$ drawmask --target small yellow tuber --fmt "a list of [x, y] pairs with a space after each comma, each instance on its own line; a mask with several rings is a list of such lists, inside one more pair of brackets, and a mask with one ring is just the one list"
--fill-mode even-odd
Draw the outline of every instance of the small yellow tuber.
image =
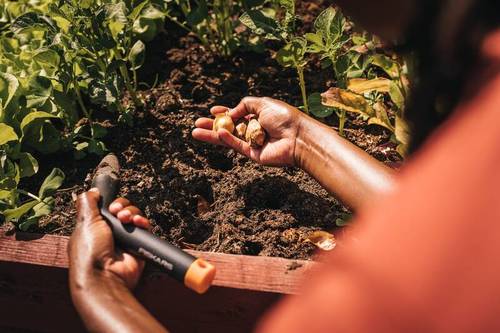
[[247, 126], [246, 133], [245, 137], [247, 142], [252, 146], [261, 146], [263, 145], [266, 138], [266, 134], [264, 130], [260, 124], [256, 119], [251, 119], [248, 124]]
[[246, 133], [247, 129], [247, 126], [245, 122], [241, 122], [237, 124], [235, 130], [236, 128], [236, 136], [241, 139], [244, 140], [245, 140]]
[[235, 128], [235, 126], [233, 122], [231, 117], [226, 113], [224, 114], [217, 114], [213, 124], [213, 130], [217, 132], [220, 129], [225, 129], [231, 133], [233, 133]]

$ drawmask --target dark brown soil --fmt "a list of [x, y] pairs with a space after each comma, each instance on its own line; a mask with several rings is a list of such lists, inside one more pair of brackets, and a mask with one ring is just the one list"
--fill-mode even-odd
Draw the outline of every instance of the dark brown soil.
[[[191, 37], [169, 28], [169, 35], [160, 37], [150, 45], [149, 67], [142, 71], [142, 79], [150, 83], [155, 79], [153, 73], [160, 72], [160, 86], [141, 92], [148, 107], [136, 112], [133, 127], [108, 121], [109, 134], [105, 140], [108, 148], [119, 156], [122, 167], [122, 194], [138, 205], [151, 220], [154, 226], [153, 232], [184, 248], [229, 253], [274, 256], [290, 258], [310, 258], [315, 248], [305, 240], [309, 232], [316, 230], [333, 230], [337, 218], [348, 211], [306, 174], [296, 168], [272, 168], [260, 166], [229, 150], [194, 141], [190, 134], [198, 117], [207, 116], [209, 107], [217, 104], [235, 106], [244, 95], [272, 96], [295, 105], [300, 105], [300, 94], [294, 71], [281, 68], [268, 54], [244, 52], [227, 59], [214, 57]], [[88, 188], [91, 174], [98, 161], [95, 157], [84, 162], [65, 162], [63, 168], [67, 176], [65, 188], [57, 193], [55, 211], [41, 221], [41, 231], [69, 235], [73, 229], [74, 201], [76, 194]], [[388, 144], [390, 135], [387, 131], [374, 127], [365, 128], [362, 122], [352, 117], [346, 127], [346, 137], [384, 162], [399, 161], [393, 147]], [[323, 91], [330, 85], [331, 71], [319, 69], [319, 64], [312, 63], [307, 74], [309, 92]], [[327, 120], [334, 128], [336, 119], [332, 118]]]

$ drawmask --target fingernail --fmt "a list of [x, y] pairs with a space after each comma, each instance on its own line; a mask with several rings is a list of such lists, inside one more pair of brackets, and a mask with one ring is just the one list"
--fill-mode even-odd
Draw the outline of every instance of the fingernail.
[[129, 220], [130, 218], [131, 212], [127, 210], [123, 210], [125, 211], [120, 211], [117, 215], [117, 216], [120, 220], [125, 219]]
[[99, 193], [99, 192], [98, 188], [94, 187], [90, 189], [89, 188], [89, 192], [92, 192]]
[[114, 211], [118, 211], [122, 209], [123, 209], [123, 205], [122, 204], [118, 202], [113, 202], [115, 203], [112, 203], [109, 207], [110, 210]]

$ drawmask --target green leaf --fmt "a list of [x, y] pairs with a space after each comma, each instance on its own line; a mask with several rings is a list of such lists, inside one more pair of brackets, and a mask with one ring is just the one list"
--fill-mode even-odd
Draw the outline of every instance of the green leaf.
[[40, 97], [50, 97], [52, 94], [52, 89], [53, 89], [52, 85], [51, 80], [45, 77], [36, 75], [31, 77], [28, 83], [29, 87], [30, 95], [32, 95]]
[[250, 8], [257, 7], [262, 5], [267, 1], [265, 0], [242, 0], [243, 6], [246, 8]]
[[313, 44], [308, 46], [308, 52], [314, 53], [318, 53], [323, 51], [324, 49], [323, 39], [321, 35], [316, 33], [306, 33], [305, 36], [306, 40]]
[[106, 128], [105, 128], [101, 125], [97, 123], [93, 123], [91, 126], [91, 129], [92, 137], [96, 139], [102, 138], [106, 136], [107, 132]]
[[316, 31], [322, 34], [323, 38], [325, 42], [325, 45], [330, 46], [334, 43], [338, 42], [343, 33], [344, 27], [344, 19], [343, 15], [332, 7], [330, 7], [321, 12], [320, 14], [316, 19], [314, 25]]
[[379, 67], [383, 70], [393, 79], [399, 79], [400, 72], [400, 68], [399, 64], [395, 61], [384, 55], [378, 54], [377, 54], [372, 57], [372, 64]]
[[408, 125], [404, 119], [398, 116], [396, 116], [395, 121], [395, 131], [394, 133], [398, 142], [404, 144], [404, 145], [408, 145], [410, 141], [410, 130]]
[[287, 44], [277, 52], [276, 56], [276, 60], [284, 67], [299, 67], [304, 65], [304, 56], [307, 49], [307, 40], [304, 38], [298, 37], [293, 39], [290, 43]]
[[87, 152], [89, 144], [87, 143], [89, 142], [83, 142], [76, 144], [75, 149], [73, 153], [73, 155], [76, 160], [80, 160], [87, 156]]
[[143, 1], [133, 9], [131, 13], [129, 14], [129, 18], [133, 20], [136, 20], [139, 16], [145, 7], [145, 6], [149, 5], [148, 1]]
[[109, 105], [117, 102], [119, 95], [119, 88], [115, 79], [115, 81], [102, 82], [101, 80], [92, 80], [89, 85], [88, 90], [91, 101], [96, 104], [101, 105]]
[[163, 12], [151, 5], [150, 5], [143, 10], [140, 16], [147, 19], [154, 20], [162, 20], [165, 16], [165, 14]]
[[54, 194], [57, 189], [61, 186], [63, 182], [65, 177], [65, 176], [61, 169], [55, 168], [52, 171], [46, 178], [42, 184], [39, 190], [39, 196], [42, 200], [43, 199], [50, 196]]
[[308, 98], [309, 110], [314, 116], [320, 118], [324, 118], [330, 116], [335, 110], [336, 109], [330, 107], [324, 106], [321, 102], [322, 98], [320, 93], [312, 93]]
[[271, 18], [266, 16], [262, 11], [258, 10], [251, 10], [244, 13], [239, 19], [242, 24], [246, 26], [250, 29], [256, 34], [265, 36], [269, 39], [275, 39], [279, 36], [278, 31], [278, 26], [275, 20]]
[[37, 13], [33, 12], [29, 12], [16, 18], [9, 28], [15, 33], [20, 33], [21, 30], [29, 28], [38, 27], [42, 27], [47, 29], [55, 33], [57, 30], [57, 26], [52, 19], [47, 16]]
[[128, 59], [132, 65], [132, 69], [136, 70], [140, 68], [144, 63], [145, 59], [145, 45], [142, 41], [138, 40], [132, 47], [129, 52]]
[[28, 127], [33, 125], [38, 122], [42, 121], [42, 122], [48, 119], [58, 118], [57, 116], [41, 111], [38, 111], [30, 113], [24, 117], [21, 123], [21, 130], [24, 134], [26, 130]]
[[143, 10], [141, 14], [134, 22], [131, 30], [135, 33], [137, 38], [143, 41], [147, 42], [152, 41], [157, 34], [162, 28], [164, 20], [165, 14], [152, 6], [149, 6]]
[[[19, 82], [17, 78], [13, 75], [8, 73], [0, 73], [0, 97], [2, 101], [2, 105], [4, 109], [9, 105], [17, 91], [19, 87]], [[1, 121], [1, 116], [0, 119]]]
[[401, 90], [400, 86], [394, 82], [391, 82], [390, 88], [389, 91], [389, 95], [394, 103], [398, 108], [400, 110], [404, 109], [405, 103], [405, 98], [402, 91]]
[[96, 140], [90, 140], [89, 143], [88, 148], [88, 152], [92, 154], [97, 154], [95, 155], [101, 156], [105, 154], [108, 151], [105, 145], [102, 141]]
[[38, 202], [39, 201], [33, 200], [32, 200], [25, 203], [18, 207], [10, 209], [8, 209], [3, 212], [5, 219], [5, 221], [9, 222], [14, 220], [18, 221], [21, 217], [29, 212]]
[[33, 214], [19, 224], [19, 229], [23, 231], [28, 231], [30, 227], [37, 224], [40, 218], [47, 215], [51, 213], [55, 201], [53, 197], [49, 197], [44, 199], [44, 201], [37, 204], [32, 208]]
[[21, 178], [25, 177], [29, 177], [37, 173], [39, 169], [39, 165], [36, 159], [29, 153], [24, 152], [19, 154], [18, 159], [19, 157], [19, 162], [20, 176]]
[[43, 66], [49, 66], [50, 68], [57, 69], [59, 66], [60, 62], [60, 58], [57, 52], [53, 50], [49, 49], [41, 49], [36, 52], [33, 56], [33, 60], [37, 62]]
[[115, 4], [108, 5], [106, 9], [108, 24], [110, 30], [113, 37], [117, 39], [119, 34], [123, 32], [128, 22], [127, 15], [127, 8], [124, 2], [119, 2]]
[[0, 123], [0, 146], [8, 142], [14, 141], [18, 141], [18, 137], [16, 133], [13, 128], [9, 126], [4, 123]]
[[199, 24], [203, 22], [204, 20], [208, 18], [209, 13], [207, 4], [205, 0], [203, 0], [199, 2], [197, 7], [190, 11], [186, 18], [187, 23], [192, 27], [194, 27]]
[[44, 154], [54, 153], [60, 149], [63, 142], [63, 138], [60, 131], [55, 128], [54, 125], [47, 120], [39, 120], [26, 127], [23, 133], [22, 142], [28, 146]]

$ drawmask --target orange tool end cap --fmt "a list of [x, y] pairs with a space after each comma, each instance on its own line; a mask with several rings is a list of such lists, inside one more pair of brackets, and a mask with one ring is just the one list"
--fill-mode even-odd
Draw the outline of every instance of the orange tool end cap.
[[200, 294], [205, 293], [211, 285], [216, 273], [215, 266], [200, 258], [197, 258], [191, 265], [188, 269], [185, 275], [184, 280], [184, 284], [189, 288], [195, 291]]

